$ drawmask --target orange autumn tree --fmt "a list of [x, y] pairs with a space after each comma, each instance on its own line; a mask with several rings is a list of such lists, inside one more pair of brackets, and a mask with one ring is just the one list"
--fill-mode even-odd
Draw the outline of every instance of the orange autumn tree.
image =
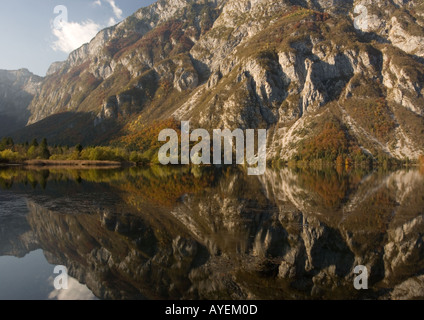
[[301, 154], [302, 159], [309, 161], [315, 159], [325, 159], [331, 161], [335, 161], [339, 155], [348, 154], [349, 143], [346, 134], [339, 124], [334, 122], [326, 122], [322, 130], [319, 134], [315, 136], [305, 143], [302, 149]]

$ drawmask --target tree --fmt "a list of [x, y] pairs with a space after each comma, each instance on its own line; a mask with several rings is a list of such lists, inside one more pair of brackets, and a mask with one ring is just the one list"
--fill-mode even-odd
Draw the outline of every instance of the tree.
[[40, 155], [41, 159], [46, 159], [46, 160], [50, 158], [51, 154], [50, 153], [49, 146], [46, 138], [44, 138], [40, 145]]
[[37, 147], [36, 147], [32, 145], [28, 150], [27, 153], [27, 157], [30, 159], [36, 159], [37, 157]]
[[77, 144], [75, 147], [76, 151], [78, 151], [78, 153], [81, 153], [83, 149], [82, 145], [81, 144]]
[[0, 145], [0, 151], [3, 151], [7, 149], [12, 149], [14, 146], [14, 142], [12, 138], [8, 137], [5, 137], [1, 140]]
[[47, 148], [48, 146], [47, 140], [48, 139], [44, 138], [41, 143], [40, 147], [43, 148]]
[[38, 141], [36, 140], [38, 139], [33, 139], [33, 141], [32, 141], [30, 146], [38, 147], [39, 145]]
[[46, 159], [46, 160], [50, 158], [51, 154], [47, 146], [43, 147], [41, 147], [40, 155], [42, 159]]

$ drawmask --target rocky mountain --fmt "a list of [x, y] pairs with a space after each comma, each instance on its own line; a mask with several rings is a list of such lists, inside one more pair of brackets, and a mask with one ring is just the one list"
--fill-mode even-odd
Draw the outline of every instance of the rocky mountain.
[[[29, 107], [29, 127], [15, 135], [20, 140], [36, 135], [61, 143], [98, 143], [125, 140], [153, 121], [173, 118], [192, 122], [193, 126], [209, 129], [220, 128], [265, 128], [269, 130], [267, 150], [270, 158], [287, 160], [296, 157], [310, 159], [333, 148], [354, 157], [367, 156], [417, 159], [424, 151], [424, 6], [422, 1], [406, 0], [351, 1], [331, 0], [160, 0], [154, 4], [141, 9], [118, 25], [101, 31], [91, 42], [72, 52], [67, 60], [52, 66]], [[326, 138], [338, 136], [332, 141]]]
[[0, 70], [0, 136], [2, 136], [24, 127], [27, 123], [31, 114], [27, 109], [32, 100], [37, 93], [43, 79], [33, 74], [26, 69], [20, 69], [22, 70], [12, 71]]

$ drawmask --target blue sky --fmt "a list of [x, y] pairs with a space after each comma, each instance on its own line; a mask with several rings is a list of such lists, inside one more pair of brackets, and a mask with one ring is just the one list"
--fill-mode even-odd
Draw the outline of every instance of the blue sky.
[[[100, 30], [110, 25], [117, 23], [133, 13], [138, 9], [151, 4], [156, 0], [16, 0], [0, 0], [0, 69], [13, 70], [25, 68], [36, 74], [44, 76], [48, 68], [52, 62], [65, 60], [71, 50], [76, 48], [86, 42]], [[60, 19], [64, 17], [67, 10], [67, 20]]]

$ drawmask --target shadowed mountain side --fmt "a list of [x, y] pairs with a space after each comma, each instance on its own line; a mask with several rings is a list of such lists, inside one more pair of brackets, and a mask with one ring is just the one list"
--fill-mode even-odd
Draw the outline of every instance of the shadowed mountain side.
[[12, 71], [0, 70], [0, 137], [8, 134], [21, 128], [25, 127], [32, 113], [27, 109], [32, 100], [37, 93], [42, 83], [43, 78], [33, 74], [26, 69], [19, 69], [21, 70]]
[[0, 126], [1, 130], [0, 132], [0, 136], [5, 136], [10, 135], [17, 130], [23, 128], [25, 128], [27, 121], [27, 119], [17, 119], [16, 117], [10, 116], [6, 114], [0, 114]]
[[95, 123], [95, 117], [90, 113], [66, 112], [50, 116], [36, 123], [14, 132], [9, 135], [17, 142], [23, 143], [27, 141], [32, 141], [35, 137], [39, 141], [46, 137], [50, 144], [66, 145], [73, 146], [79, 143], [86, 145], [99, 145], [104, 144], [111, 140], [119, 131], [121, 126], [118, 121], [111, 119], [104, 122], [96, 126]]

